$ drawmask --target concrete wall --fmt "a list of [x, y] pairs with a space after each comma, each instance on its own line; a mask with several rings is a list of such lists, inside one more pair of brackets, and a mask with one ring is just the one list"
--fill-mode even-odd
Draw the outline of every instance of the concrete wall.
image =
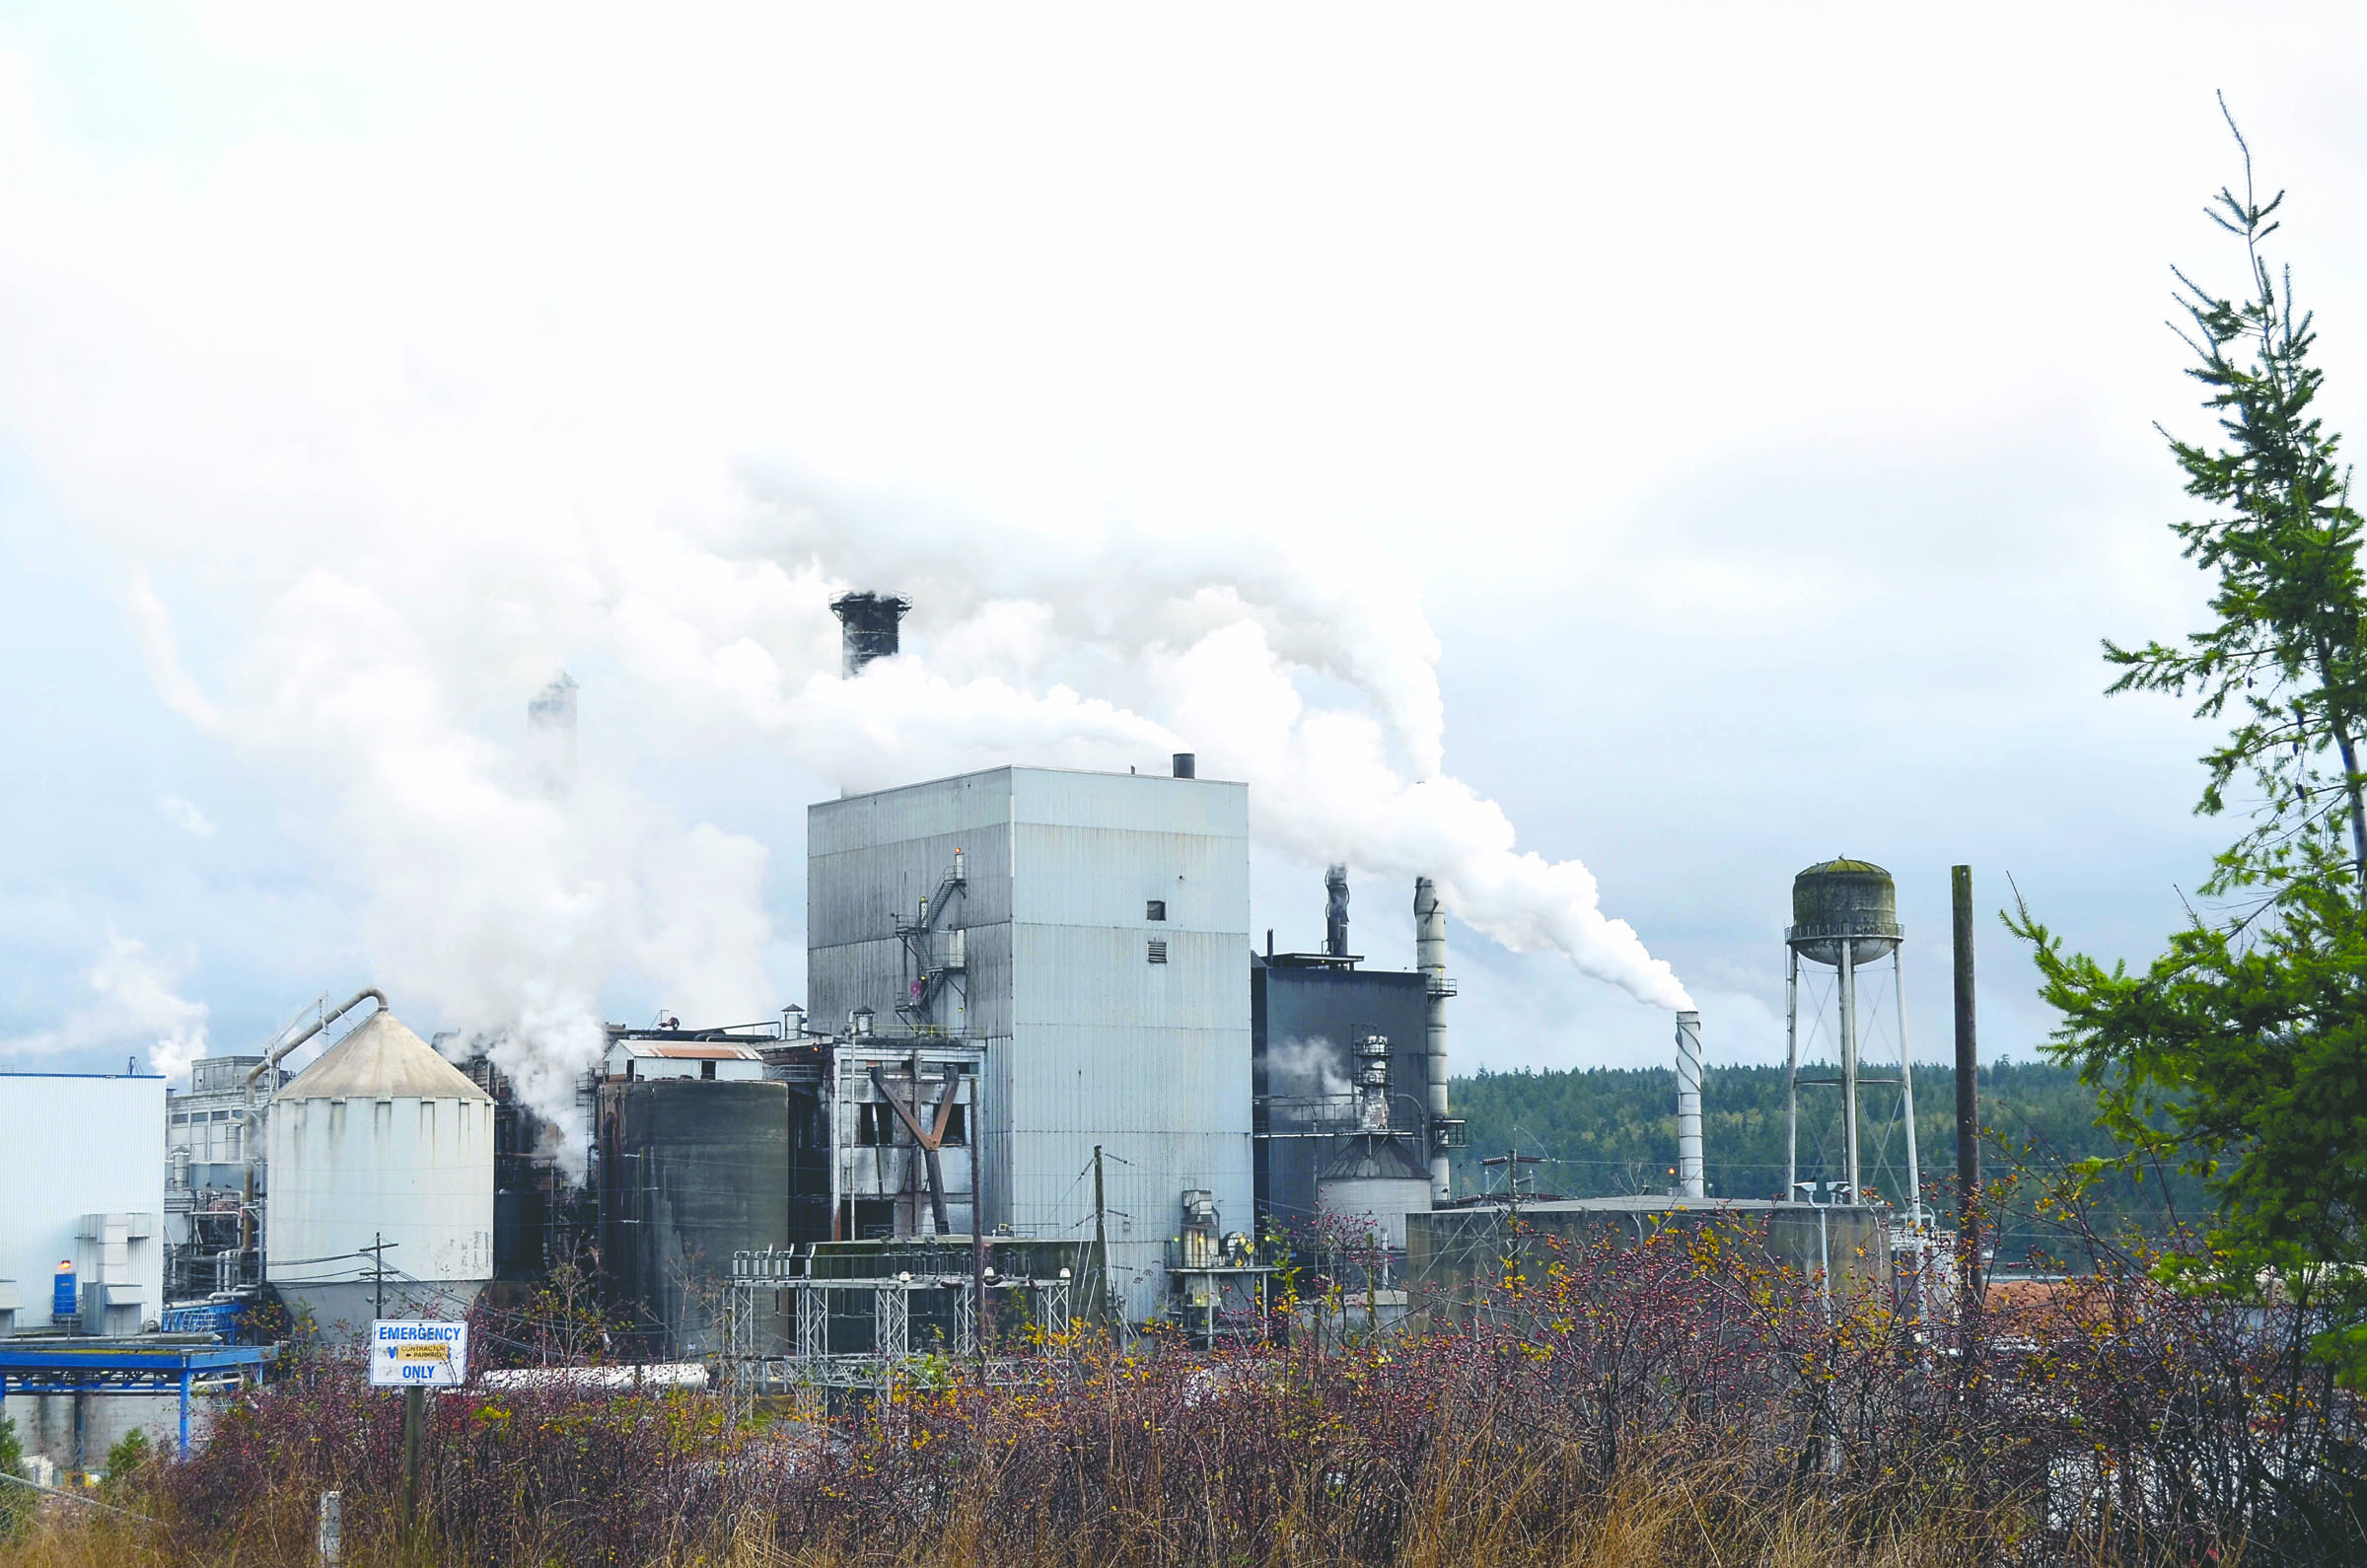
[[[160, 1317], [163, 1303], [165, 1079], [157, 1077], [0, 1073], [0, 1281], [13, 1282], [16, 1330], [49, 1328], [54, 1265], [71, 1257], [83, 1271], [111, 1260], [96, 1251], [106, 1240], [84, 1241], [85, 1218], [96, 1214], [146, 1217], [149, 1237], [144, 1246], [127, 1238], [119, 1260], [121, 1277], [108, 1288], [110, 1330], [129, 1318], [131, 1330]], [[0, 1285], [0, 1315], [6, 1315], [9, 1287]]]
[[[5, 1413], [15, 1426], [26, 1456], [46, 1458], [62, 1471], [103, 1469], [109, 1449], [135, 1427], [146, 1432], [153, 1456], [169, 1459], [179, 1452], [179, 1395], [150, 1393], [95, 1395], [10, 1393], [5, 1400]], [[190, 1427], [192, 1454], [200, 1447], [233, 1394], [191, 1394]], [[81, 1425], [77, 1431], [77, 1401]]]

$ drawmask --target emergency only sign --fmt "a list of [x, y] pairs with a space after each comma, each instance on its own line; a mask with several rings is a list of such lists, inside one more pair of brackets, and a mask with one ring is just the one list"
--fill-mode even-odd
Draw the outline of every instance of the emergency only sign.
[[374, 1320], [370, 1360], [370, 1382], [373, 1387], [458, 1387], [466, 1379], [466, 1323], [456, 1321], [394, 1320]]

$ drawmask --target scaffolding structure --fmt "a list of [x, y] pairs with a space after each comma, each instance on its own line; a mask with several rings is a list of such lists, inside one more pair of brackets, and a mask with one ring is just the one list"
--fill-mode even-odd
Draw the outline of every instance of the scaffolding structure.
[[[981, 1346], [977, 1277], [948, 1270], [831, 1278], [799, 1271], [810, 1259], [766, 1251], [736, 1254], [727, 1284], [725, 1388], [735, 1412], [762, 1393], [817, 1398], [836, 1390], [890, 1399], [897, 1388], [943, 1382], [956, 1362], [974, 1364], [989, 1385], [1032, 1381], [1041, 1358], [998, 1353], [991, 1341]], [[1026, 1319], [1055, 1340], [1073, 1328], [1071, 1272], [1065, 1267], [1053, 1277], [985, 1275], [985, 1306], [1002, 1322]], [[763, 1344], [754, 1329], [756, 1297], [775, 1292], [776, 1320], [790, 1324], [789, 1344]], [[914, 1344], [913, 1321], [916, 1296], [928, 1318], [950, 1319], [950, 1331]]]

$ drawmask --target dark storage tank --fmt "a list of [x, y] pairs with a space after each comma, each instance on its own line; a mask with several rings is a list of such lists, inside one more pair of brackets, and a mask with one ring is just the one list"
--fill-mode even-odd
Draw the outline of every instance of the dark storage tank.
[[1803, 959], [1833, 966], [1840, 963], [1842, 939], [1850, 938], [1852, 965], [1859, 968], [1894, 952], [1903, 932], [1898, 921], [1895, 884], [1887, 870], [1864, 861], [1840, 858], [1806, 868], [1796, 876], [1793, 896], [1793, 926], [1787, 938]]
[[[617, 1313], [653, 1339], [652, 1353], [687, 1359], [726, 1351], [723, 1307], [735, 1252], [786, 1247], [790, 1239], [790, 1088], [776, 1081], [610, 1080], [600, 1087], [600, 1127], [603, 1258]], [[771, 1292], [759, 1292], [753, 1303], [753, 1350], [779, 1351], [781, 1326]]]

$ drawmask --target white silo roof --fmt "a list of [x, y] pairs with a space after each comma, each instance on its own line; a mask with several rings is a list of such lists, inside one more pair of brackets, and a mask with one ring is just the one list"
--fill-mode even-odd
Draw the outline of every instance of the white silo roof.
[[274, 1097], [276, 1101], [346, 1098], [452, 1099], [490, 1101], [491, 1097], [435, 1051], [433, 1047], [387, 1011], [378, 1011], [326, 1051]]

